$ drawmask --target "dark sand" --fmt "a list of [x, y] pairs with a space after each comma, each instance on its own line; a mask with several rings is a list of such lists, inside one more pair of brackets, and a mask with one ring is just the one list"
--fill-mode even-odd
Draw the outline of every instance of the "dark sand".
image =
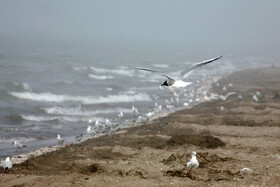
[[[21, 164], [14, 165], [13, 169], [7, 174], [0, 170], [0, 186], [15, 186], [19, 187], [30, 186], [167, 186], [280, 186], [280, 68], [271, 67], [271, 68], [247, 70], [235, 73], [220, 81], [220, 86], [212, 88], [219, 93], [223, 93], [222, 89], [223, 85], [234, 84], [228, 91], [235, 91], [243, 95], [243, 100], [239, 101], [236, 94], [231, 96], [225, 101], [217, 100], [200, 104], [191, 109], [186, 109], [146, 123], [141, 126], [125, 129], [125, 133], [91, 139], [79, 144], [71, 145], [53, 152], [29, 159]], [[190, 156], [192, 151], [196, 151], [200, 164], [199, 168], [189, 171], [184, 167]], [[252, 101], [252, 96], [260, 88], [262, 95], [258, 103]], [[242, 172], [241, 168], [249, 168], [252, 170]], [[225, 112], [220, 112], [220, 106], [224, 106]]]

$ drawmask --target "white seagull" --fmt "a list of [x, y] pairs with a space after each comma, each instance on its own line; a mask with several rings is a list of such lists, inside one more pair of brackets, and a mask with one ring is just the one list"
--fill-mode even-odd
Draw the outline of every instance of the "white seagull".
[[161, 74], [167, 78], [169, 80], [167, 80], [160, 86], [171, 86], [177, 88], [182, 88], [187, 86], [191, 84], [193, 82], [185, 82], [184, 79], [194, 70], [202, 66], [217, 60], [221, 58], [223, 56], [220, 56], [218, 57], [204, 61], [196, 63], [191, 66], [187, 69], [186, 69], [181, 72], [180, 79], [176, 80], [168, 75], [160, 71], [147, 68], [138, 67], [134, 67], [134, 69], [146, 71], [157, 73]]
[[123, 118], [124, 116], [123, 112], [120, 112], [118, 115], [119, 118]]
[[134, 106], [132, 106], [132, 111], [135, 117], [136, 116], [140, 113], [139, 112], [138, 109]]
[[6, 173], [7, 170], [12, 168], [12, 163], [10, 159], [10, 157], [7, 157], [5, 161], [2, 163], [2, 167]]
[[96, 135], [95, 129], [94, 131], [91, 126], [92, 125], [88, 125], [87, 129], [87, 133], [93, 136]]
[[60, 134], [58, 134], [57, 137], [57, 141], [59, 145], [63, 145], [63, 144], [65, 140], [61, 138]]
[[191, 169], [194, 168], [198, 168], [199, 164], [199, 163], [196, 157], [196, 152], [192, 152], [192, 156], [190, 160], [188, 162], [186, 166], [186, 167]]
[[12, 144], [14, 147], [20, 149], [24, 147], [28, 147], [25, 145], [24, 145], [17, 141], [13, 141]]

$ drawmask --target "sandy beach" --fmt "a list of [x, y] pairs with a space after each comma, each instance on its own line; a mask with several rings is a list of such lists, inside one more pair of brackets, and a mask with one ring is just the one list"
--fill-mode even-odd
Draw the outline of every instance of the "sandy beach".
[[[140, 126], [122, 129], [120, 133], [87, 140], [79, 144], [72, 144], [55, 151], [31, 158], [20, 164], [14, 164], [9, 173], [5, 173], [1, 167], [0, 174], [0, 186], [7, 187], [12, 186], [16, 187], [35, 186], [157, 186], [279, 186], [280, 182], [280, 81], [280, 68], [270, 67], [268, 68], [244, 70], [232, 74], [219, 81], [219, 86], [213, 85], [213, 91], [221, 95], [225, 95], [230, 92], [236, 92], [225, 100], [219, 99], [202, 103], [190, 109], [185, 109], [145, 123]], [[198, 168], [190, 171], [185, 166], [191, 155], [192, 151], [196, 151], [198, 160], [200, 164]], [[258, 91], [258, 102], [253, 101], [252, 97]], [[223, 91], [223, 86], [227, 86], [227, 91]], [[238, 99], [238, 95], [242, 95], [242, 99]], [[222, 105], [225, 111], [220, 111]]]

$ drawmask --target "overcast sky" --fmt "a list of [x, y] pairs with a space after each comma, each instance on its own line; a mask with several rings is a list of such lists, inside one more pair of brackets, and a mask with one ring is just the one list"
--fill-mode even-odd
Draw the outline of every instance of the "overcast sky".
[[147, 47], [152, 46], [208, 48], [220, 49], [219, 48], [248, 50], [255, 49], [258, 51], [267, 50], [272, 50], [279, 51], [280, 47], [280, 0], [236, 0], [232, 1], [222, 0], [136, 0], [102, 0], [98, 1], [92, 0], [60, 0], [56, 1], [44, 0], [0, 0], [0, 37], [10, 37], [24, 40], [26, 38], [52, 39], [61, 41], [104, 44], [108, 45], [112, 44], [116, 45], [139, 46]]

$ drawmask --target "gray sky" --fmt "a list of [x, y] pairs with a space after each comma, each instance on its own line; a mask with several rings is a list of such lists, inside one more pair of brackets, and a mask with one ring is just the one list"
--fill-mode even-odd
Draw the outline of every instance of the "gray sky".
[[44, 0], [0, 0], [0, 38], [7, 37], [22, 39], [47, 40], [51, 39], [59, 41], [102, 44], [122, 46], [163, 47], [202, 48], [225, 49], [229, 50], [231, 49], [263, 51], [279, 51], [280, 47], [280, 25], [279, 21], [280, 15], [280, 0], [236, 0], [232, 1], [222, 0], [142, 0], [137, 1], [129, 0], [102, 0], [98, 1], [92, 0], [60, 0], [56, 1]]

